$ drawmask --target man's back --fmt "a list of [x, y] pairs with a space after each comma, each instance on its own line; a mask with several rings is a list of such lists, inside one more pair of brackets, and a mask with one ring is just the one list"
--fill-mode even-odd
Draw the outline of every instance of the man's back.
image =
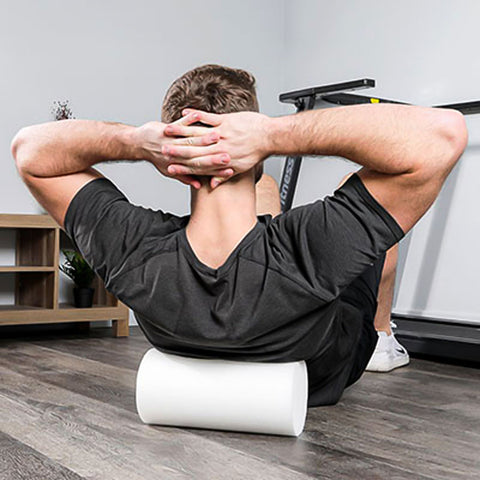
[[385, 250], [404, 235], [391, 216], [376, 203], [355, 174], [334, 195], [277, 216], [263, 215], [257, 217], [257, 223], [243, 238], [220, 267], [215, 270], [200, 261], [189, 244], [185, 231], [190, 215], [181, 217], [132, 205], [113, 183], [104, 178], [89, 182], [72, 200], [65, 218], [65, 228], [83, 255], [105, 282], [107, 288], [134, 311], [140, 327], [154, 347], [167, 352], [194, 357], [273, 362], [304, 360], [315, 365], [315, 371], [309, 372], [311, 384], [328, 381], [329, 377], [349, 365], [361, 332], [363, 314], [351, 304], [342, 301], [339, 294]]

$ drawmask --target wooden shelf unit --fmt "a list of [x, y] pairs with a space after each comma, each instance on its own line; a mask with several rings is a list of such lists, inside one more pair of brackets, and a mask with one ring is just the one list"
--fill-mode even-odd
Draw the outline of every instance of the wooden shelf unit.
[[0, 305], [0, 326], [9, 325], [99, 321], [112, 320], [114, 336], [128, 336], [129, 309], [106, 290], [101, 279], [97, 276], [94, 282], [95, 291], [92, 308], [77, 308], [72, 305], [59, 302], [59, 286], [60, 272], [59, 268], [61, 236], [67, 237], [50, 215], [13, 214], [0, 214], [0, 236], [5, 229], [13, 229], [15, 233], [15, 266], [0, 265], [0, 275], [5, 274], [15, 275], [14, 305]]

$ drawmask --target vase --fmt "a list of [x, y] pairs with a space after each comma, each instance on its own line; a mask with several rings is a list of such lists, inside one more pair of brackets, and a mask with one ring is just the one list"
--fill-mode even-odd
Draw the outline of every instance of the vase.
[[74, 293], [74, 303], [76, 308], [88, 308], [92, 307], [93, 301], [93, 297], [95, 289], [88, 287], [74, 287], [73, 291]]

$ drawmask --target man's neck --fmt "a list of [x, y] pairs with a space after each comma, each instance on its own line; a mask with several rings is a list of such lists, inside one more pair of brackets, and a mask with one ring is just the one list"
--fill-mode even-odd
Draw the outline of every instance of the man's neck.
[[256, 208], [255, 186], [252, 172], [246, 172], [235, 177], [212, 190], [206, 181], [198, 191], [191, 187], [191, 216], [186, 230], [189, 243], [201, 261], [214, 268], [222, 264], [228, 255], [242, 239], [257, 223]]

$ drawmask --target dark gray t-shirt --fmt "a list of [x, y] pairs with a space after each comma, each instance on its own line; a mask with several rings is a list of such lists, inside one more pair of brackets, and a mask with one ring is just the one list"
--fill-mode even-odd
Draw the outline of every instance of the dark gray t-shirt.
[[66, 213], [65, 230], [83, 256], [105, 283], [107, 289], [133, 310], [139, 325], [149, 341], [161, 351], [193, 357], [272, 362], [285, 362], [314, 359], [333, 351], [336, 364], [349, 361], [360, 331], [358, 327], [350, 329], [348, 324], [356, 316], [352, 306], [339, 303], [340, 293], [382, 254], [404, 236], [404, 232], [390, 214], [371, 195], [355, 173], [332, 195], [274, 217], [267, 215], [259, 216], [256, 226], [247, 233], [220, 268], [212, 269], [198, 259], [188, 242], [185, 231], [190, 215], [180, 216], [131, 204], [125, 196], [110, 180], [103, 178], [90, 181], [74, 197]]

